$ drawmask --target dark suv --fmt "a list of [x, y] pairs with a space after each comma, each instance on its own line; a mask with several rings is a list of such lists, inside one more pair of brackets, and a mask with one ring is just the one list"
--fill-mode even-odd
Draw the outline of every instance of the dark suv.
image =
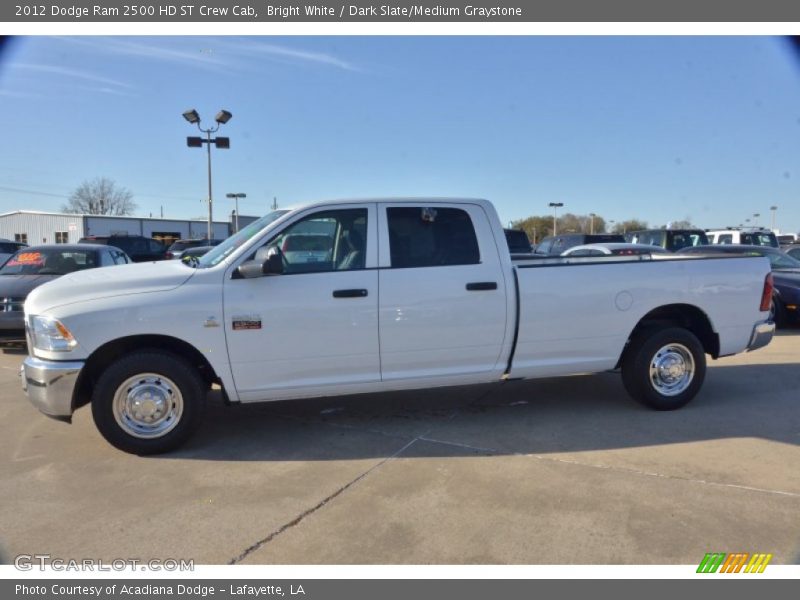
[[530, 241], [525, 232], [526, 231], [506, 228], [504, 231], [510, 254], [530, 254], [532, 251]]
[[622, 235], [612, 234], [579, 234], [568, 234], [545, 237], [536, 247], [534, 252], [538, 255], [553, 256], [558, 256], [568, 249], [575, 246], [596, 243], [624, 243], [625, 239]]
[[133, 262], [144, 262], [165, 260], [167, 249], [163, 244], [154, 239], [136, 235], [113, 235], [109, 236], [92, 236], [81, 238], [78, 243], [99, 244], [114, 246], [122, 250], [130, 257]]
[[695, 229], [657, 229], [653, 230], [643, 230], [625, 233], [625, 242], [657, 246], [665, 249], [671, 252], [676, 252], [684, 248], [705, 245], [709, 243], [708, 237], [703, 230]]

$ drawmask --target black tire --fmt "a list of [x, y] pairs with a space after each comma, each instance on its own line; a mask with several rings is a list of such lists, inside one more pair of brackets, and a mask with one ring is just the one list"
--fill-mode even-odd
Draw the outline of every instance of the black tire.
[[782, 328], [787, 326], [788, 316], [786, 308], [778, 296], [773, 296], [770, 311], [771, 320], [775, 323], [776, 328]]
[[[154, 350], [142, 350], [123, 356], [111, 364], [100, 376], [94, 388], [91, 402], [93, 419], [100, 432], [109, 443], [122, 451], [139, 455], [149, 455], [169, 452], [181, 446], [199, 426], [205, 411], [207, 387], [195, 367], [181, 357], [169, 352]], [[127, 401], [121, 399], [127, 390]], [[120, 396], [115, 404], [118, 391]]]
[[[705, 352], [701, 343], [693, 333], [686, 329], [678, 327], [667, 327], [642, 331], [633, 338], [625, 352], [621, 366], [623, 383], [629, 394], [640, 403], [657, 410], [674, 410], [687, 404], [697, 393], [702, 385], [705, 376], [706, 364]], [[687, 366], [691, 366], [691, 376], [687, 375]], [[675, 384], [670, 385], [674, 374]], [[651, 377], [651, 365], [654, 372]], [[683, 375], [677, 376], [682, 371]]]

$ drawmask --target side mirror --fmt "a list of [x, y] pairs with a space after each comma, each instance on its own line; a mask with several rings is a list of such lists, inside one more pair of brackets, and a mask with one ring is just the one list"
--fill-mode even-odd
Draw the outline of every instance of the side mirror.
[[241, 264], [237, 270], [240, 276], [244, 278], [254, 278], [266, 275], [279, 275], [284, 272], [283, 263], [283, 256], [281, 250], [276, 247], [262, 247], [257, 251], [253, 260], [247, 261]]
[[280, 275], [284, 273], [284, 263], [282, 251], [277, 246], [271, 246], [271, 247], [259, 249], [256, 254], [256, 261], [262, 260], [263, 272], [266, 275]]

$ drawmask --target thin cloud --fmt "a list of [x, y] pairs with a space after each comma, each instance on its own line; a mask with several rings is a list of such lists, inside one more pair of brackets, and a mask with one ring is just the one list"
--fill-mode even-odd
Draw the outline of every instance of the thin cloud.
[[191, 37], [170, 39], [169, 44], [138, 41], [107, 37], [89, 37], [85, 38], [63, 37], [56, 38], [61, 41], [77, 45], [87, 46], [97, 50], [157, 61], [177, 63], [181, 65], [217, 71], [243, 70], [252, 67], [249, 63], [252, 59], [267, 57], [285, 64], [315, 64], [355, 72], [362, 71], [355, 64], [330, 54], [299, 49], [275, 44], [264, 43], [246, 38], [233, 42], [229, 38]]
[[58, 39], [69, 43], [92, 47], [103, 52], [111, 52], [127, 56], [155, 60], [159, 62], [169, 62], [217, 71], [230, 69], [236, 66], [229, 62], [200, 48], [196, 50], [171, 48], [164, 45], [143, 43], [105, 37], [99, 38], [77, 38], [63, 37]]
[[133, 86], [124, 82], [117, 80], [100, 76], [87, 72], [60, 66], [39, 64], [21, 63], [15, 63], [14, 67], [20, 69], [53, 74], [69, 78], [92, 82], [118, 88], [133, 89]]
[[45, 97], [43, 94], [24, 92], [17, 92], [6, 90], [0, 90], [0, 97], [14, 98], [21, 99], [37, 99]]
[[255, 42], [247, 45], [241, 44], [237, 45], [238, 48], [272, 56], [294, 59], [298, 61], [307, 62], [330, 66], [349, 71], [360, 71], [360, 69], [351, 63], [329, 54], [302, 50], [271, 44], [267, 44]]

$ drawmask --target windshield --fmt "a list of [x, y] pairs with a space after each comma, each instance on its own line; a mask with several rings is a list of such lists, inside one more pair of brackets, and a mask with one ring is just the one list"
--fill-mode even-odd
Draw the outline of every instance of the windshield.
[[31, 250], [26, 249], [11, 257], [0, 269], [0, 275], [60, 275], [87, 268], [93, 268], [97, 266], [96, 254], [94, 251], [49, 249]]
[[771, 266], [773, 270], [788, 269], [793, 269], [800, 268], [800, 261], [788, 255], [778, 252], [768, 253], [765, 255], [769, 258]]
[[228, 238], [198, 259], [196, 265], [199, 268], [206, 268], [214, 266], [218, 264], [243, 244], [257, 234], [267, 226], [275, 221], [288, 212], [288, 210], [278, 210], [269, 213], [263, 217], [251, 223], [232, 236]]

